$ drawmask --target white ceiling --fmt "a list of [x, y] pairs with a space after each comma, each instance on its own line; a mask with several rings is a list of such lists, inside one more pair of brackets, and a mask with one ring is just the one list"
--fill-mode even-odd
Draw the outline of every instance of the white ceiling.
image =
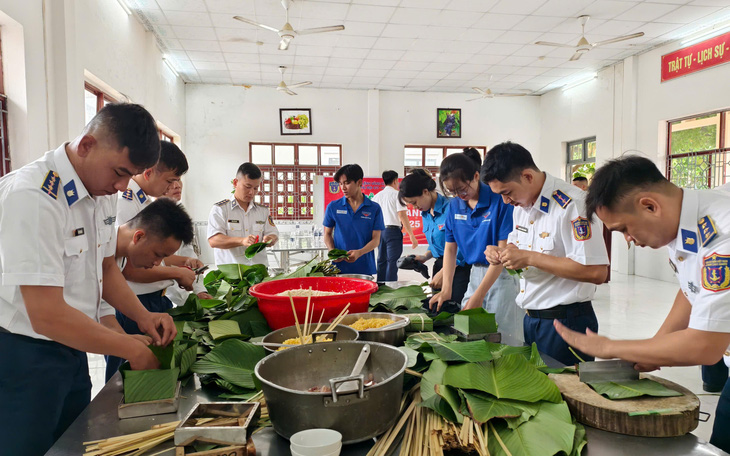
[[[369, 0], [294, 0], [290, 9], [290, 24], [296, 29], [344, 24], [345, 31], [295, 37], [287, 52], [277, 50], [279, 39], [276, 33], [234, 20], [232, 16], [239, 15], [279, 29], [285, 22], [285, 11], [279, 0], [120, 0], [126, 2], [141, 22], [156, 35], [170, 62], [185, 81], [191, 83], [235, 84], [276, 86], [280, 79], [278, 65], [287, 65], [286, 83], [313, 81], [313, 87], [448, 92], [470, 92], [473, 86], [488, 88], [495, 92], [522, 90], [543, 93], [624, 58], [730, 18], [730, 0]], [[537, 40], [574, 44], [580, 39], [580, 26], [576, 16], [591, 15], [586, 27], [587, 40], [594, 42], [641, 31], [646, 36], [593, 49], [577, 61], [568, 61], [574, 50], [534, 45]]]

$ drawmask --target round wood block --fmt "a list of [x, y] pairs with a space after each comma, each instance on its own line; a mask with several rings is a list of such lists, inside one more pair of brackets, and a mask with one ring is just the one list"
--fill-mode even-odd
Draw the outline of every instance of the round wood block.
[[[550, 374], [549, 376], [559, 388], [573, 415], [580, 423], [603, 430], [630, 435], [648, 437], [670, 437], [683, 435], [692, 431], [698, 426], [700, 400], [697, 396], [685, 388], [675, 383], [655, 376], [642, 374], [641, 377], [656, 381], [671, 389], [681, 392], [685, 396], [671, 397], [654, 397], [644, 396], [633, 399], [610, 400], [597, 393], [588, 385], [579, 381], [579, 376], [575, 374]], [[665, 409], [672, 410], [660, 415], [629, 416], [629, 412], [638, 412]]]

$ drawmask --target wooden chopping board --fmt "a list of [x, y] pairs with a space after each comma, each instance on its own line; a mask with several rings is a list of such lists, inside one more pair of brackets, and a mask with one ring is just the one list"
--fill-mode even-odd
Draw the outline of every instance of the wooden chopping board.
[[[648, 378], [658, 382], [669, 388], [684, 394], [676, 397], [654, 397], [644, 396], [633, 399], [610, 400], [597, 393], [586, 384], [579, 381], [579, 376], [575, 374], [550, 374], [549, 376], [559, 388], [573, 415], [580, 422], [589, 426], [608, 431], [629, 435], [649, 437], [668, 437], [684, 435], [695, 429], [698, 425], [700, 401], [697, 396], [685, 388], [668, 380], [642, 373], [641, 378]], [[636, 412], [668, 409], [672, 411], [659, 415], [651, 415], [629, 416], [629, 412]]]

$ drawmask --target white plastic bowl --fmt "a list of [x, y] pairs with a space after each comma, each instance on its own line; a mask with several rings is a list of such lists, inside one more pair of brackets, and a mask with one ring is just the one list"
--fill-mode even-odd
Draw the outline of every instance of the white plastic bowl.
[[[341, 451], [341, 449], [339, 449], [331, 453], [324, 455], [317, 455], [320, 456], [339, 456]], [[293, 456], [307, 456], [309, 455], [302, 454], [291, 448], [290, 447], [290, 451], [292, 455]]]
[[301, 431], [292, 435], [290, 439], [291, 446], [290, 449], [295, 456], [336, 456], [340, 453], [342, 446], [342, 436], [339, 432], [328, 429], [308, 429], [310, 430]]

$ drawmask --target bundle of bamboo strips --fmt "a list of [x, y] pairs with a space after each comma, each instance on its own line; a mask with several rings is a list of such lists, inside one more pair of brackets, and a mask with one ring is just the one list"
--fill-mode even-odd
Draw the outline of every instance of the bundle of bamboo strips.
[[172, 422], [153, 426], [150, 430], [106, 439], [84, 442], [86, 449], [84, 456], [115, 456], [120, 455], [139, 456], [158, 445], [173, 438], [175, 428], [181, 422], [176, 421]]

